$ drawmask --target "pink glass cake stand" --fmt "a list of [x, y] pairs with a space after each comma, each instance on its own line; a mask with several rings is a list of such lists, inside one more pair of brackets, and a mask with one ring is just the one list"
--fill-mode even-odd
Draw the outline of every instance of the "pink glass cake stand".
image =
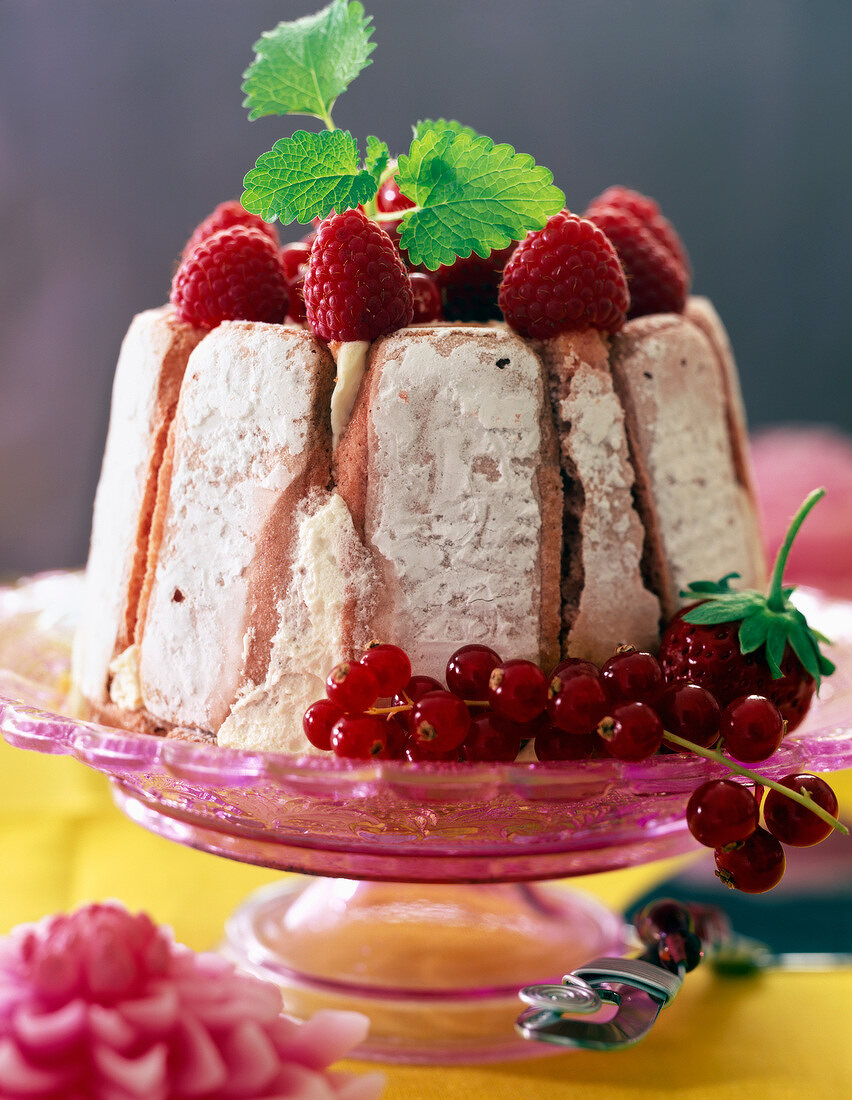
[[[223, 948], [242, 965], [281, 984], [289, 1011], [302, 1017], [322, 1006], [358, 1008], [372, 1017], [372, 1033], [363, 1055], [389, 1061], [474, 1061], [528, 1055], [545, 1049], [517, 1038], [513, 1029], [519, 986], [554, 979], [592, 957], [624, 948], [622, 920], [588, 897], [544, 880], [603, 871], [689, 851], [694, 845], [683, 823], [685, 804], [697, 784], [724, 770], [698, 758], [667, 754], [636, 765], [604, 760], [570, 764], [461, 765], [363, 762], [234, 751], [107, 728], [65, 715], [72, 630], [82, 593], [79, 574], [51, 574], [0, 590], [0, 733], [12, 745], [45, 753], [69, 754], [109, 777], [116, 802], [130, 818], [163, 837], [228, 858], [316, 877], [291, 877], [250, 897], [228, 921]], [[775, 779], [796, 770], [834, 771], [852, 765], [852, 605], [804, 592], [800, 601], [812, 622], [835, 641], [833, 656], [839, 667], [807, 721], [761, 771]]]

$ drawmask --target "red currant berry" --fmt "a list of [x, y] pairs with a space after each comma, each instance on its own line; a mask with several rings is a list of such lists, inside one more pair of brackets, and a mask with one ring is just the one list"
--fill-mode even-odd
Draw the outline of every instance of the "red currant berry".
[[781, 881], [785, 868], [785, 857], [780, 841], [759, 826], [752, 835], [728, 848], [717, 849], [715, 853], [716, 875], [724, 885], [748, 894], [762, 893], [771, 889]]
[[718, 779], [705, 782], [692, 795], [687, 805], [686, 819], [689, 830], [700, 843], [713, 848], [720, 848], [744, 840], [752, 834], [758, 826], [759, 812], [758, 805], [750, 789], [728, 779]]
[[[705, 748], [709, 748], [718, 740], [721, 714], [720, 707], [710, 692], [696, 684], [685, 682], [676, 682], [666, 687], [655, 706], [666, 730]], [[671, 748], [687, 751], [674, 744]]]
[[309, 742], [315, 747], [328, 752], [331, 748], [331, 732], [334, 725], [343, 715], [343, 711], [327, 699], [322, 699], [315, 702], [308, 707], [303, 717], [303, 730]]
[[578, 673], [588, 673], [589, 675], [598, 676], [600, 671], [596, 665], [589, 661], [582, 659], [569, 657], [564, 659], [557, 664], [550, 674], [549, 680], [550, 684], [556, 676], [560, 677], [561, 682], [566, 682], [572, 676]]
[[385, 726], [387, 744], [386, 751], [383, 755], [386, 759], [400, 760], [405, 759], [405, 751], [409, 738], [409, 730], [403, 714], [386, 717]]
[[[408, 707], [409, 703], [414, 704], [428, 692], [444, 690], [443, 685], [437, 680], [431, 677], [420, 675], [416, 675], [411, 677], [403, 692], [393, 695], [392, 702], [393, 707]], [[411, 723], [412, 707], [400, 712], [397, 716], [410, 731]]]
[[385, 180], [380, 187], [376, 196], [376, 204], [378, 211], [383, 213], [402, 212], [413, 207], [414, 203], [400, 192], [396, 177], [394, 176]]
[[410, 763], [429, 762], [459, 762], [460, 751], [459, 747], [449, 750], [437, 750], [431, 743], [421, 743], [410, 737], [405, 744], [402, 758]]
[[643, 702], [653, 704], [663, 687], [663, 675], [659, 662], [650, 652], [626, 651], [618, 652], [603, 665], [600, 674], [604, 687], [611, 702]]
[[[796, 847], [806, 847], [819, 843], [831, 833], [833, 827], [806, 807], [770, 788], [764, 804], [764, 818], [767, 829], [784, 844]], [[785, 777], [780, 783], [791, 790], [809, 795], [820, 807], [836, 818], [838, 810], [838, 801], [834, 791], [825, 781], [816, 776], [803, 773]]]
[[548, 712], [552, 725], [570, 735], [583, 736], [592, 733], [607, 712], [609, 703], [596, 669], [593, 674], [579, 670], [575, 672], [569, 671], [567, 680], [563, 680], [562, 674], [551, 680]]
[[376, 702], [379, 693], [376, 678], [368, 668], [355, 662], [343, 662], [334, 667], [326, 679], [326, 692], [328, 699], [348, 714], [361, 714]]
[[411, 677], [411, 663], [406, 653], [398, 646], [382, 643], [369, 646], [358, 662], [369, 669], [376, 678], [379, 697], [394, 696], [404, 689]]
[[520, 751], [521, 741], [520, 726], [514, 723], [501, 721], [498, 715], [491, 713], [484, 713], [472, 718], [470, 729], [461, 747], [462, 760], [470, 761], [513, 762]]
[[411, 272], [409, 276], [414, 300], [414, 311], [411, 324], [421, 324], [443, 320], [443, 306], [440, 289], [436, 281], [432, 277], [420, 272]]
[[548, 701], [548, 682], [542, 670], [530, 660], [508, 660], [499, 665], [491, 672], [488, 688], [488, 700], [496, 713], [513, 721], [525, 723], [537, 718], [546, 708]]
[[458, 748], [465, 739], [470, 728], [471, 721], [469, 712], [463, 701], [448, 691], [441, 690], [429, 692], [421, 697], [414, 706], [410, 721], [411, 736], [413, 740], [422, 743], [428, 743], [436, 751], [446, 751]]
[[483, 701], [488, 699], [488, 684], [491, 673], [501, 662], [500, 656], [492, 649], [486, 646], [477, 644], [470, 644], [461, 647], [453, 653], [448, 662], [446, 670], [446, 679], [449, 690], [463, 699]]
[[283, 246], [281, 250], [281, 257], [288, 283], [294, 281], [299, 275], [303, 275], [310, 258], [310, 245], [301, 241]]
[[300, 275], [289, 284], [289, 303], [287, 317], [292, 323], [300, 324], [304, 324], [306, 320], [306, 310], [304, 298], [304, 275]]
[[536, 757], [540, 762], [572, 761], [588, 759], [601, 755], [601, 740], [595, 733], [582, 735], [568, 734], [556, 727], [552, 727], [537, 736], [534, 745]]
[[642, 702], [628, 702], [611, 709], [610, 715], [602, 720], [598, 727], [598, 732], [604, 740], [606, 752], [617, 759], [633, 762], [646, 759], [658, 751], [662, 742], [663, 726], [657, 714], [651, 706]]
[[360, 714], [362, 715], [345, 715], [336, 722], [331, 732], [331, 748], [337, 756], [350, 758], [365, 759], [384, 756], [387, 748], [387, 733], [385, 720], [381, 716]]
[[720, 728], [726, 752], [736, 759], [748, 763], [766, 760], [779, 748], [784, 735], [784, 721], [777, 707], [771, 700], [759, 695], [742, 696], [728, 704], [722, 713]]

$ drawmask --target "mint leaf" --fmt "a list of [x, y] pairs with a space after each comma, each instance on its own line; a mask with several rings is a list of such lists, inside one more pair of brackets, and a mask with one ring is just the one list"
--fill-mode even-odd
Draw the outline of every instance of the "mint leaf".
[[246, 96], [243, 105], [248, 108], [250, 121], [268, 115], [298, 114], [314, 116], [322, 120], [332, 130], [331, 110], [336, 99], [363, 68], [370, 64], [369, 56], [375, 47], [369, 40], [373, 30], [361, 2], [334, 1], [318, 13], [290, 22], [282, 22], [274, 30], [266, 32], [254, 46], [257, 57], [244, 74], [242, 89]]
[[463, 134], [472, 137], [478, 136], [477, 132], [471, 127], [465, 125], [455, 120], [440, 119], [434, 120], [427, 119], [418, 121], [414, 129], [414, 136], [418, 139], [422, 138], [430, 131], [442, 132], [448, 130], [455, 134]]
[[367, 139], [367, 150], [365, 162], [365, 168], [374, 178], [378, 187], [389, 162], [390, 156], [387, 144], [371, 134]]
[[474, 252], [486, 258], [493, 249], [501, 249], [544, 225], [549, 216], [564, 208], [565, 194], [553, 185], [551, 171], [536, 165], [531, 155], [517, 154], [510, 145], [496, 145], [488, 137], [432, 130], [413, 140], [409, 154], [398, 157], [397, 182], [401, 192], [415, 203], [415, 208], [405, 215], [401, 225], [401, 244], [413, 265], [423, 264], [431, 270]]
[[268, 222], [278, 217], [284, 224], [295, 221], [308, 225], [314, 217], [325, 218], [333, 209], [339, 212], [369, 201], [377, 191], [377, 181], [371, 173], [359, 167], [359, 156], [356, 142], [347, 131], [334, 130], [317, 133], [298, 131], [291, 137], [278, 140], [271, 150], [261, 155], [254, 168], [246, 176], [241, 201], [246, 210], [258, 214]]

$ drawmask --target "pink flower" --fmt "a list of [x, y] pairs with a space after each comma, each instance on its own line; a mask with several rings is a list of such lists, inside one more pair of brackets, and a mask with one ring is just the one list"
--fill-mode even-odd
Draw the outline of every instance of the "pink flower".
[[852, 598], [852, 438], [826, 426], [768, 429], [756, 434], [752, 444], [752, 455], [767, 551], [772, 561], [795, 509], [810, 491], [822, 486], [828, 493], [809, 516], [800, 531], [792, 550], [784, 580], [819, 588], [837, 596]]
[[379, 1075], [353, 1076], [327, 1072], [327, 1067], [364, 1039], [369, 1022], [359, 1013], [322, 1011], [303, 1024], [283, 1016], [279, 988], [242, 973], [218, 954], [197, 954], [177, 943], [144, 914], [132, 915], [116, 903], [86, 906], [71, 915], [58, 915], [18, 928], [0, 942], [0, 1095], [6, 1100], [226, 1100], [375, 1100], [384, 1085]]

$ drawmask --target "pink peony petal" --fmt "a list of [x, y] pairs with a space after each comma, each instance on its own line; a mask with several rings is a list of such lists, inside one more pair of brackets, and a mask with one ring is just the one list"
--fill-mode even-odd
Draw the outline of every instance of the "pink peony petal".
[[198, 1097], [204, 1097], [223, 1087], [226, 1081], [226, 1066], [213, 1040], [203, 1026], [191, 1016], [181, 1020], [172, 1050], [172, 1085], [175, 1097], [181, 1100]]
[[369, 1021], [361, 1013], [333, 1010], [326, 1010], [318, 1012], [302, 1025], [290, 1041], [278, 1044], [279, 1053], [284, 1057], [312, 1069], [323, 1069], [347, 1054], [365, 1039], [369, 1029]]
[[275, 1049], [268, 1035], [255, 1023], [245, 1023], [222, 1038], [220, 1050], [227, 1067], [227, 1083], [222, 1092], [223, 1097], [253, 1097], [273, 1083], [281, 1065]]
[[37, 1067], [28, 1062], [10, 1038], [1, 1038], [0, 1043], [0, 1086], [4, 1100], [9, 1100], [13, 1097], [38, 1097], [59, 1095], [61, 1090], [71, 1084], [72, 1078], [69, 1072], [56, 1068]]
[[274, 1086], [274, 1091], [261, 1096], [257, 1100], [335, 1100], [335, 1094], [330, 1083], [325, 1075], [299, 1065], [284, 1065], [281, 1069]]
[[152, 1093], [163, 1092], [167, 1087], [167, 1049], [164, 1043], [158, 1045], [135, 1057], [127, 1057], [105, 1046], [95, 1046], [92, 1051], [94, 1065], [104, 1085], [117, 1088], [140, 1100], [149, 1100]]
[[329, 1074], [328, 1077], [336, 1100], [376, 1100], [380, 1097], [386, 1086], [386, 1079], [383, 1073], [374, 1072], [369, 1074], [355, 1076], [347, 1074]]
[[179, 1002], [177, 992], [174, 988], [164, 985], [159, 988], [155, 987], [149, 995], [131, 1000], [122, 1001], [118, 1007], [119, 1012], [128, 1023], [146, 1035], [156, 1036], [163, 1035], [173, 1030], [177, 1022], [179, 1013]]
[[66, 1053], [86, 1034], [87, 1007], [83, 1001], [75, 1000], [54, 1011], [43, 1011], [33, 1005], [20, 1005], [11, 1020], [11, 1029], [24, 1050], [37, 1051], [42, 1055], [54, 1056]]
[[137, 1045], [137, 1035], [136, 1031], [115, 1008], [92, 1004], [88, 1010], [88, 1022], [91, 1039], [95, 1046], [102, 1044], [120, 1052], [125, 1052]]

